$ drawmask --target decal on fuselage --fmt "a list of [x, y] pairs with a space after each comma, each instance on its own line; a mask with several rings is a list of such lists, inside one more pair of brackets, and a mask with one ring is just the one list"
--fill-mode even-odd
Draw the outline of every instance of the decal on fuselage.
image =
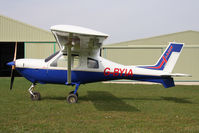
[[133, 76], [133, 72], [132, 69], [122, 68], [114, 68], [114, 70], [115, 71], [111, 72], [109, 67], [106, 67], [104, 70], [104, 74], [105, 76], [109, 76], [111, 74], [114, 76], [126, 76], [124, 77], [129, 76]]

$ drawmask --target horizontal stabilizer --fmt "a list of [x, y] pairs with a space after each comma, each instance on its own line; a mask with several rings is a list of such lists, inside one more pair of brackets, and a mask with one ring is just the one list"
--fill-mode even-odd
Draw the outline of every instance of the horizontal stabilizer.
[[166, 76], [177, 77], [192, 77], [192, 75], [188, 74], [177, 73], [173, 73], [173, 74], [162, 75], [162, 76]]

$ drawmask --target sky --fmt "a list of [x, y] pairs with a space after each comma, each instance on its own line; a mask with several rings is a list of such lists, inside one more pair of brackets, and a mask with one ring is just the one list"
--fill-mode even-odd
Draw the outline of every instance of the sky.
[[109, 34], [109, 38], [103, 43], [109, 44], [126, 41], [133, 40], [166, 34], [184, 31], [189, 30], [199, 31], [199, 0], [0, 0], [0, 14], [20, 21], [29, 24], [49, 31], [50, 27], [54, 25], [61, 24], [74, 25], [81, 26], [99, 31], [104, 33]]

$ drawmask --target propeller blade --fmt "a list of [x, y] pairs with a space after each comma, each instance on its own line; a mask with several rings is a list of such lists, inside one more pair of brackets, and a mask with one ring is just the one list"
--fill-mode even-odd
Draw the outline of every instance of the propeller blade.
[[15, 44], [15, 48], [14, 57], [13, 61], [15, 62], [16, 61], [17, 51], [17, 41]]
[[13, 61], [14, 65], [12, 63], [11, 76], [10, 89], [11, 91], [13, 86], [15, 74], [15, 65], [17, 53], [17, 41], [15, 44], [15, 49]]
[[14, 81], [15, 71], [15, 69], [12, 69], [11, 72], [11, 79], [10, 86], [10, 90], [12, 90], [13, 85]]

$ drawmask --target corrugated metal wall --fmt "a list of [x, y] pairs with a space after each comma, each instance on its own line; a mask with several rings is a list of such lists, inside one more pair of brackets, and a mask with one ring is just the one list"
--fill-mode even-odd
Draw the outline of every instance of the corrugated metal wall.
[[54, 42], [55, 40], [51, 32], [35, 27], [12, 19], [4, 16], [0, 15], [0, 41], [3, 42], [25, 42], [30, 41], [34, 42], [39, 41], [39, 42], [43, 41], [46, 42], [46, 41], [50, 42]]
[[[127, 47], [125, 48], [110, 48], [106, 49], [106, 47], [103, 51], [103, 57], [115, 62], [117, 62], [121, 64], [128, 65], [137, 65], [152, 64], [156, 63], [155, 61], [159, 59], [157, 58], [160, 58], [155, 55], [160, 55], [162, 50], [161, 48], [157, 48], [133, 47]], [[143, 61], [143, 59], [148, 58], [149, 59], [144, 62]]]
[[199, 54], [199, 46], [193, 46], [191, 47], [184, 47], [182, 52], [176, 65], [173, 71], [173, 72], [180, 73], [185, 73], [190, 74], [193, 76], [191, 77], [181, 77], [175, 78], [176, 80], [187, 81], [195, 81], [199, 82], [199, 60], [198, 62]]
[[42, 59], [48, 57], [49, 55], [54, 53], [54, 44], [52, 43], [27, 43], [26, 41], [25, 46], [25, 58], [31, 58]]
[[55, 43], [47, 42], [25, 42], [25, 58], [32, 58], [39, 59], [43, 59], [49, 56], [59, 50], [59, 49], [58, 45], [54, 42]]

